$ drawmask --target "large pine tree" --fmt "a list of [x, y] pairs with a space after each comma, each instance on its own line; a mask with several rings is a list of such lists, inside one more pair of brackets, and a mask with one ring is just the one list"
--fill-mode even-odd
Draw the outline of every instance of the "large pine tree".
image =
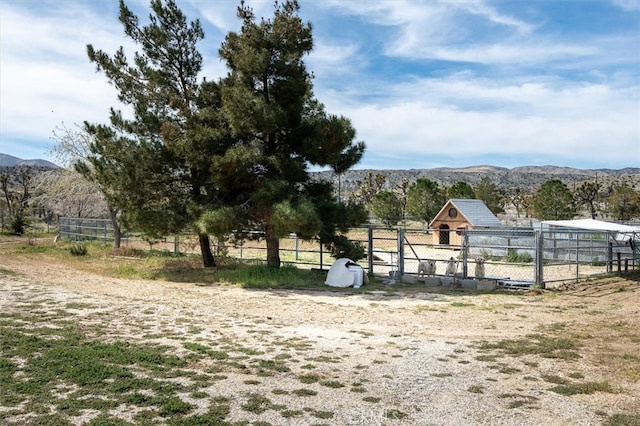
[[[220, 108], [220, 94], [215, 84], [198, 82], [203, 60], [196, 44], [205, 36], [198, 21], [189, 22], [173, 0], [152, 0], [148, 25], [141, 26], [137, 16], [120, 0], [120, 18], [125, 33], [139, 49], [130, 61], [122, 47], [112, 56], [88, 44], [88, 57], [119, 91], [119, 100], [133, 111], [133, 118], [126, 118], [118, 111], [112, 109], [110, 126], [86, 124], [86, 128], [95, 138], [92, 148], [93, 155], [89, 158], [103, 182], [114, 190], [116, 202], [125, 214], [128, 223], [150, 234], [166, 235], [195, 225], [201, 214], [217, 201], [211, 170], [211, 158], [230, 143], [224, 122], [218, 119]], [[199, 231], [199, 240], [204, 266], [215, 266], [208, 234]]]
[[205, 36], [198, 21], [188, 22], [173, 0], [152, 0], [149, 25], [140, 26], [138, 19], [120, 0], [120, 18], [126, 34], [140, 49], [130, 62], [121, 48], [112, 56], [88, 46], [88, 57], [119, 91], [119, 100], [133, 109], [133, 118], [125, 118], [120, 112], [112, 110], [110, 126], [86, 124], [86, 128], [94, 137], [89, 160], [105, 185], [109, 186], [114, 194], [114, 201], [130, 223], [152, 235], [164, 235], [192, 226], [199, 234], [204, 266], [216, 265], [209, 244], [209, 234], [221, 236], [251, 227], [262, 229], [267, 243], [267, 261], [270, 266], [279, 267], [279, 237], [294, 231], [304, 238], [317, 238], [323, 243], [336, 245], [335, 233], [363, 217], [357, 208], [349, 208], [346, 217], [339, 218], [326, 214], [328, 204], [339, 208], [330, 186], [313, 184], [308, 171], [309, 165], [325, 165], [341, 173], [359, 161], [364, 151], [364, 143], [354, 141], [355, 131], [347, 118], [327, 114], [313, 95], [312, 80], [302, 59], [312, 48], [311, 26], [297, 16], [299, 8], [297, 1], [276, 2], [273, 19], [257, 22], [251, 9], [242, 3], [237, 12], [243, 23], [240, 33], [228, 33], [219, 53], [229, 66], [229, 74], [219, 82], [198, 81], [202, 58], [195, 45]]
[[238, 9], [238, 16], [242, 21], [241, 32], [228, 34], [220, 50], [220, 55], [226, 62], [230, 71], [222, 86], [223, 109], [239, 143], [218, 160], [222, 170], [233, 164], [233, 170], [242, 176], [241, 197], [248, 221], [265, 232], [268, 265], [276, 267], [280, 265], [279, 250], [279, 237], [285, 232], [297, 232], [308, 236], [319, 233], [322, 223], [317, 210], [311, 207], [319, 194], [309, 194], [310, 178], [308, 168], [311, 164], [329, 166], [340, 172], [349, 168], [359, 161], [364, 151], [364, 143], [354, 141], [355, 133], [348, 119], [327, 114], [323, 106], [313, 95], [312, 77], [307, 71], [303, 58], [313, 47], [311, 25], [302, 21], [298, 14], [299, 6], [296, 0], [276, 3], [273, 19], [257, 21], [251, 8], [243, 4]]

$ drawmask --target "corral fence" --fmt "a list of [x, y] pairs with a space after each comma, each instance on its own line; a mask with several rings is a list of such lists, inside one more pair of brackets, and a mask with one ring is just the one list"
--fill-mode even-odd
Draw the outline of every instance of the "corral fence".
[[[348, 235], [349, 239], [360, 242], [365, 247], [366, 259], [357, 262], [368, 272], [392, 280], [436, 282], [445, 285], [471, 285], [478, 289], [481, 282], [511, 288], [527, 288], [535, 284], [544, 287], [579, 281], [602, 275], [622, 272], [640, 268], [640, 256], [637, 246], [635, 252], [633, 241], [638, 241], [639, 235], [621, 236], [615, 232], [571, 230], [547, 230], [528, 228], [503, 228], [448, 230], [416, 229], [389, 229], [370, 226], [351, 229]], [[311, 268], [328, 269], [335, 260], [317, 241], [305, 241], [292, 234], [280, 240], [280, 256], [282, 261]], [[113, 241], [113, 231], [109, 219], [59, 218], [59, 237], [78, 241], [97, 240], [107, 243]], [[123, 247], [160, 250], [176, 253], [197, 253], [199, 249], [197, 236], [185, 234], [154, 240], [124, 232], [122, 242]], [[211, 240], [214, 254], [229, 256], [243, 261], [264, 261], [266, 257], [266, 244], [259, 238], [261, 233], [255, 232], [252, 239], [235, 242]], [[426, 262], [432, 263], [433, 269], [423, 276], [418, 274], [420, 266]], [[441, 238], [441, 232], [458, 233], [457, 238]], [[440, 244], [444, 241], [462, 241], [462, 244]]]

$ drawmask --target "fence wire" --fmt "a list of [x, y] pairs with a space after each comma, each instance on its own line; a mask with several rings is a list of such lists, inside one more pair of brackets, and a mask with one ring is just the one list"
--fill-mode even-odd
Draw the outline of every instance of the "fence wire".
[[[639, 268], [638, 252], [633, 250], [632, 243], [611, 232], [548, 230], [508, 227], [485, 229], [445, 230], [423, 229], [387, 229], [368, 226], [350, 230], [347, 236], [350, 240], [359, 242], [365, 247], [366, 259], [357, 262], [370, 274], [411, 282], [420, 281], [428, 282], [429, 277], [436, 278], [438, 283], [489, 280], [506, 287], [529, 287], [534, 284], [554, 286], [565, 282], [582, 280], [600, 275], [616, 273]], [[283, 262], [313, 268], [328, 269], [335, 260], [317, 241], [305, 241], [293, 234], [280, 240], [280, 257]], [[97, 240], [107, 243], [113, 241], [113, 231], [109, 219], [77, 218], [59, 218], [59, 236], [77, 241]], [[199, 253], [199, 239], [193, 235], [180, 235], [157, 239], [142, 238], [123, 231], [122, 244], [126, 247], [161, 250], [177, 253]], [[253, 238], [236, 242], [212, 240], [212, 249], [215, 254], [227, 256], [244, 261], [266, 261], [266, 243], [254, 232]], [[443, 232], [449, 232], [443, 239]]]

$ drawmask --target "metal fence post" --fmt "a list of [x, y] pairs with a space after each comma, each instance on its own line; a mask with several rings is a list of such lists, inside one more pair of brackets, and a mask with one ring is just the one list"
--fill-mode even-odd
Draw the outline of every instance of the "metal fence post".
[[468, 276], [468, 254], [469, 240], [468, 227], [465, 227], [463, 232], [462, 251], [462, 262], [463, 270], [462, 268], [463, 279], [466, 279]]
[[397, 262], [398, 266], [398, 274], [401, 278], [404, 274], [404, 229], [400, 228], [397, 233], [398, 243], [397, 242], [398, 258]]
[[544, 245], [544, 237], [542, 231], [536, 231], [535, 236], [535, 244], [536, 248], [535, 253], [535, 282], [539, 284], [542, 289], [546, 288], [545, 287], [543, 271]]
[[373, 229], [371, 225], [369, 225], [368, 228], [368, 244], [367, 251], [368, 265], [369, 273], [372, 274], [374, 273], [373, 266]]
[[578, 282], [579, 278], [579, 273], [580, 253], [580, 246], [579, 242], [580, 240], [579, 235], [580, 237], [579, 233], [576, 233], [576, 282]]

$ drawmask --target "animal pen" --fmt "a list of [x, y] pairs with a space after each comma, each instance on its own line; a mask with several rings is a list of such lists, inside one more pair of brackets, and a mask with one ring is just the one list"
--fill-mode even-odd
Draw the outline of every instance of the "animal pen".
[[[392, 229], [369, 226], [351, 229], [347, 237], [364, 245], [366, 258], [357, 262], [369, 273], [393, 281], [417, 282], [420, 262], [433, 261], [435, 266], [432, 276], [440, 284], [465, 286], [488, 281], [505, 288], [528, 288], [536, 284], [542, 287], [555, 286], [565, 283], [585, 280], [593, 277], [624, 272], [640, 268], [640, 233], [622, 234], [618, 232], [558, 228], [554, 229], [514, 228], [504, 227], [484, 229], [460, 229], [448, 231], [458, 233], [448, 241], [461, 241], [461, 244], [441, 244], [433, 237], [434, 229]], [[304, 241], [292, 234], [280, 240], [280, 256], [282, 261], [304, 267], [327, 270], [335, 260], [317, 241]], [[78, 241], [97, 240], [108, 244], [114, 238], [109, 219], [59, 218], [59, 237]], [[198, 252], [197, 236], [184, 234], [158, 239], [151, 239], [123, 231], [122, 246], [187, 254]], [[212, 240], [212, 248], [215, 254], [250, 262], [258, 262], [266, 260], [266, 245], [258, 238], [234, 242]], [[478, 275], [478, 263], [482, 263], [482, 276]], [[420, 281], [428, 282], [427, 276]], [[261, 237], [257, 231], [253, 236]]]

